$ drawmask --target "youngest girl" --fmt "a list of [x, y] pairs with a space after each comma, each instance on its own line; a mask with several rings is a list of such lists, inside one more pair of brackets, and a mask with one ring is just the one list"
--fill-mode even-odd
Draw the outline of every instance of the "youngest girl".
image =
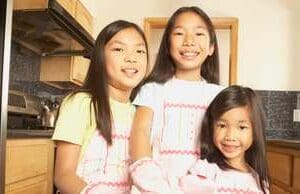
[[249, 193], [253, 194], [264, 193], [269, 193], [265, 147], [265, 115], [259, 98], [255, 92], [249, 88], [238, 86], [230, 86], [219, 93], [209, 106], [203, 120], [200, 139], [201, 145], [201, 157], [189, 171], [189, 175], [183, 177], [180, 181], [181, 186], [185, 193], [189, 194], [196, 193]]

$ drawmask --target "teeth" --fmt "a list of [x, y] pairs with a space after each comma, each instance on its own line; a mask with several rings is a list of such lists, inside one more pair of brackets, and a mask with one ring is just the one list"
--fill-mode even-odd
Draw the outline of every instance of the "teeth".
[[138, 72], [137, 69], [133, 68], [126, 68], [121, 70], [124, 72], [127, 73], [137, 73]]
[[198, 52], [182, 52], [181, 54], [184, 56], [189, 56], [187, 57], [193, 56], [197, 56], [198, 54]]

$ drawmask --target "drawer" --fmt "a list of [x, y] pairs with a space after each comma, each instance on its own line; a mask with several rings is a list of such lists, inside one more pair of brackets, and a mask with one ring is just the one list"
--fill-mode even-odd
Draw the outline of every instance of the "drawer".
[[271, 177], [271, 179], [275, 179], [290, 186], [291, 186], [292, 170], [292, 156], [285, 154], [278, 153], [274, 152], [267, 152], [267, 160], [269, 169], [269, 173]]
[[[22, 181], [15, 183], [7, 185], [6, 184], [5, 190], [5, 194], [45, 194], [49, 193], [50, 194], [47, 189], [48, 189], [47, 181], [45, 176], [39, 176], [29, 179], [24, 180], [26, 181]], [[52, 194], [52, 190], [51, 193]]]
[[47, 173], [50, 160], [49, 159], [49, 142], [44, 140], [35, 140], [33, 141], [29, 139], [23, 140], [7, 140], [6, 161], [6, 184], [10, 184], [19, 181], [32, 177], [42, 175]]

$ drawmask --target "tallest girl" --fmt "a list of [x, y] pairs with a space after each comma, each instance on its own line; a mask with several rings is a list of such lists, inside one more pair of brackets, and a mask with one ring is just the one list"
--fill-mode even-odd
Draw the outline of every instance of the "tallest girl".
[[181, 7], [171, 17], [168, 22], [163, 36], [156, 61], [153, 70], [149, 76], [146, 83], [141, 89], [133, 103], [138, 106], [134, 119], [130, 142], [130, 154], [133, 161], [130, 170], [134, 185], [136, 190], [140, 192], [150, 192], [166, 194], [169, 193], [180, 193], [180, 189], [178, 183], [179, 178], [186, 174], [196, 161], [200, 154], [197, 150], [197, 139], [199, 135], [199, 130], [202, 119], [206, 109], [211, 101], [222, 88], [219, 84], [219, 61], [217, 40], [213, 25], [207, 14], [197, 7]]

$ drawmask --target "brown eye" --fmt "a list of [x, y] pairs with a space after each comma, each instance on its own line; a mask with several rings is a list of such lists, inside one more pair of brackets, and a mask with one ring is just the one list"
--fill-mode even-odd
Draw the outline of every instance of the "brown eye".
[[122, 52], [124, 51], [124, 49], [117, 47], [116, 47], [112, 49], [113, 51]]
[[205, 36], [205, 34], [203, 33], [196, 33], [196, 36]]
[[138, 49], [136, 52], [140, 54], [145, 54], [146, 52], [146, 51], [142, 49]]
[[240, 126], [239, 128], [240, 130], [244, 130], [248, 128], [247, 126]]

